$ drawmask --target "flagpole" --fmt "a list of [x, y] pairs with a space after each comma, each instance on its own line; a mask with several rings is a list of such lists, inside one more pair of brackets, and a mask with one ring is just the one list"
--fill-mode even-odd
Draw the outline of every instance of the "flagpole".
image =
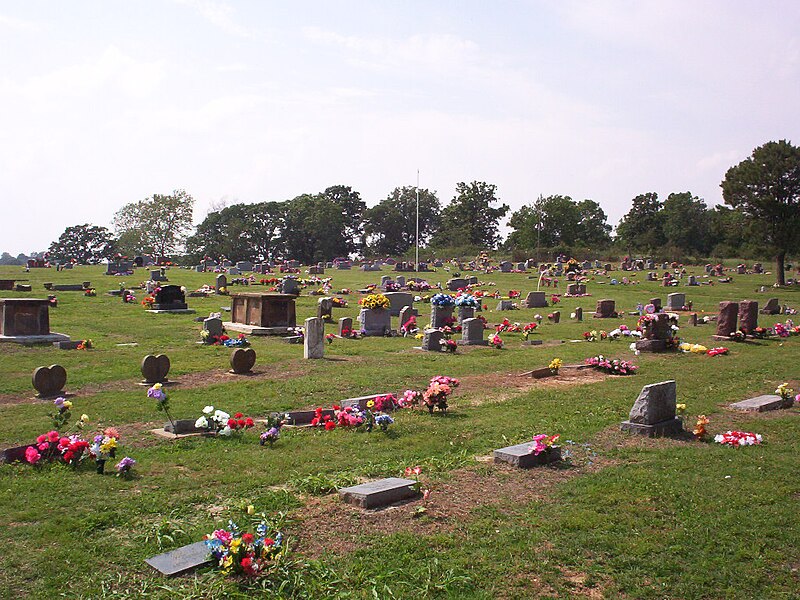
[[415, 263], [415, 271], [419, 272], [419, 169], [417, 169], [416, 201], [416, 240]]

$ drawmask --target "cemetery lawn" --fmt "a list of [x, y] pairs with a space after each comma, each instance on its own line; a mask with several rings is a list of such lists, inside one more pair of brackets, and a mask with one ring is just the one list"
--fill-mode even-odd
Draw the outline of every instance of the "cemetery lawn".
[[[66, 367], [74, 414], [90, 416], [86, 437], [112, 424], [122, 432], [121, 452], [138, 460], [132, 480], [95, 474], [92, 467], [0, 465], [0, 598], [245, 598], [266, 590], [278, 597], [319, 598], [797, 598], [800, 590], [800, 407], [760, 414], [731, 412], [727, 404], [773, 391], [783, 381], [800, 391], [800, 337], [735, 344], [712, 341], [715, 324], [690, 327], [682, 315], [680, 335], [684, 341], [731, 348], [728, 356], [669, 353], [634, 356], [626, 341], [581, 342], [584, 331], [636, 326], [636, 316], [600, 320], [591, 318], [597, 299], [614, 298], [619, 312], [672, 292], [685, 293], [701, 316], [715, 314], [719, 301], [779, 297], [781, 304], [800, 307], [800, 290], [770, 290], [773, 275], [734, 276], [734, 283], [665, 289], [635, 274], [638, 285], [611, 286], [607, 276], [588, 282], [589, 298], [563, 298], [556, 307], [494, 312], [498, 300], [485, 300], [487, 322], [530, 322], [535, 315], [561, 310], [561, 324], [544, 322], [532, 338], [546, 341], [542, 346], [523, 346], [520, 334], [501, 334], [506, 348], [461, 347], [456, 355], [419, 352], [415, 338], [338, 339], [326, 347], [324, 360], [304, 361], [303, 347], [272, 338], [250, 337], [258, 358], [251, 377], [228, 375], [230, 349], [198, 345], [200, 325], [189, 315], [155, 315], [105, 294], [123, 282], [134, 286], [143, 277], [107, 277], [101, 267], [76, 267], [72, 272], [0, 266], [0, 278], [23, 277], [33, 285], [32, 293], [2, 292], [0, 297], [47, 297], [41, 284], [92, 281], [97, 297], [58, 291], [58, 307], [50, 310], [51, 330], [95, 343], [88, 351], [0, 344], [0, 449], [27, 444], [51, 429], [49, 402], [34, 399], [30, 375], [37, 366], [56, 364]], [[274, 412], [330, 406], [352, 396], [424, 388], [433, 375], [461, 378], [447, 415], [400, 410], [389, 433], [338, 430], [285, 429], [273, 448], [258, 446], [259, 427], [238, 439], [188, 438], [170, 442], [149, 432], [165, 423], [139, 382], [141, 358], [150, 353], [166, 353], [171, 358], [169, 397], [175, 417], [196, 419], [206, 405], [259, 418]], [[199, 540], [232, 519], [244, 526], [247, 505], [280, 519], [291, 552], [270, 578], [252, 581], [226, 579], [208, 567], [174, 578], [161, 577], [143, 559]], [[679, 402], [687, 404], [686, 428], [691, 429], [698, 414], [708, 415], [710, 436], [733, 428], [762, 434], [764, 445], [734, 449], [710, 442], [641, 438], [618, 431], [643, 385], [676, 379]], [[406, 466], [422, 466], [421, 485], [431, 491], [430, 498], [379, 511], [363, 511], [340, 503], [333, 489], [369, 479], [402, 476]], [[493, 449], [528, 441], [536, 433], [560, 434], [567, 460], [557, 466], [520, 471], [490, 462]], [[570, 366], [597, 354], [633, 360], [641, 369], [634, 377], [613, 377], [564, 369], [558, 378], [536, 380], [518, 375], [546, 365], [556, 356]], [[327, 270], [335, 288], [359, 289], [391, 272], [385, 266], [383, 273]], [[497, 283], [486, 291], [536, 290], [536, 281], [523, 274], [477, 274], [480, 280]], [[192, 290], [214, 282], [214, 275], [172, 268], [169, 281]], [[201, 317], [231, 304], [228, 297], [186, 298]], [[298, 324], [315, 313], [317, 299], [305, 291], [297, 302]], [[358, 315], [358, 293], [346, 296], [350, 306], [333, 310], [334, 318]], [[418, 303], [420, 324], [427, 323], [431, 305]], [[441, 269], [425, 276], [434, 284], [451, 276]], [[787, 317], [759, 315], [759, 325], [769, 326]], [[570, 321], [569, 313], [582, 306], [584, 323]], [[265, 291], [231, 286], [231, 291]]]

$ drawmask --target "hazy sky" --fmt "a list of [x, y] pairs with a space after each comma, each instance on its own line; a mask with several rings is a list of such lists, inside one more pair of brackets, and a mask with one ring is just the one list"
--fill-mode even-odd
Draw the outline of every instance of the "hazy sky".
[[110, 226], [114, 212], [127, 203], [183, 187], [196, 199], [195, 220], [199, 223], [212, 203], [282, 200], [337, 184], [351, 185], [372, 206], [397, 186], [419, 183], [448, 203], [458, 181], [483, 180], [497, 185], [500, 199], [516, 209], [544, 193], [598, 200], [615, 225], [638, 193], [690, 191], [712, 205], [722, 202], [719, 184], [727, 170], [765, 142], [784, 138], [800, 145], [800, 1], [782, 1], [430, 1], [244, 1], [202, 0], [72, 1], [0, 0], [0, 251], [16, 253], [45, 249], [67, 226], [86, 223]]

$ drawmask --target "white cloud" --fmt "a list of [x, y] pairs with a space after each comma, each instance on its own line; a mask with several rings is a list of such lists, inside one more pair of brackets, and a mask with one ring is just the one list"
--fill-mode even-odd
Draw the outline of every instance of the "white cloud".
[[174, 0], [179, 4], [185, 5], [190, 7], [196, 11], [206, 20], [223, 31], [229, 34], [237, 37], [248, 38], [253, 36], [252, 31], [236, 22], [234, 18], [234, 9], [226, 2], [215, 0]]
[[41, 33], [45, 28], [42, 24], [35, 22], [21, 19], [0, 14], [0, 28], [7, 28], [21, 32], [34, 33]]

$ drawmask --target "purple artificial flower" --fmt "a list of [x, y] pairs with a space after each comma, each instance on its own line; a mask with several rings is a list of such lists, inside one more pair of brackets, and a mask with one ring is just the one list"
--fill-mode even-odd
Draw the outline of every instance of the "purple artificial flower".
[[137, 461], [127, 456], [126, 455], [116, 466], [116, 468], [119, 473], [123, 473], [128, 471], [135, 465]]
[[54, 400], [54, 404], [58, 409], [62, 409], [65, 401], [65, 397], [59, 397]]

